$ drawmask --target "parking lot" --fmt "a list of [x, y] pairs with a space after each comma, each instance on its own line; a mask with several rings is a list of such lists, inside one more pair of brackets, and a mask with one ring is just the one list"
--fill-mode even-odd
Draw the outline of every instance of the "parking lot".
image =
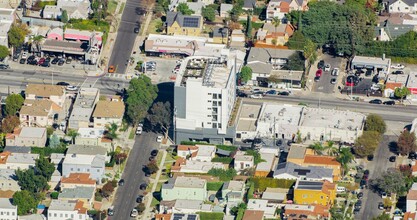
[[[331, 66], [330, 71], [325, 72], [324, 70], [323, 73], [318, 82], [314, 82], [313, 89], [313, 91], [317, 92], [321, 92], [329, 94], [329, 93], [333, 93], [335, 88], [335, 84], [333, 84], [329, 81], [334, 78], [336, 79], [339, 77], [343, 77], [343, 73], [344, 71], [345, 70], [341, 69], [341, 64], [342, 58], [340, 57], [333, 57], [332, 55], [324, 54], [323, 55], [320, 59], [324, 60], [325, 64], [330, 64]], [[336, 67], [340, 69], [339, 74], [339, 76], [333, 76], [331, 75], [331, 71]], [[315, 75], [315, 71], [314, 73], [309, 73]], [[316, 68], [311, 68], [314, 69]]]
[[175, 81], [175, 75], [173, 71], [177, 64], [177, 59], [167, 59], [156, 57], [146, 57], [142, 57], [139, 59], [145, 62], [154, 62], [156, 63], [155, 68], [153, 71], [152, 68], [149, 72], [147, 69], [146, 75], [150, 77], [153, 82], [157, 83], [166, 82], [170, 82]]

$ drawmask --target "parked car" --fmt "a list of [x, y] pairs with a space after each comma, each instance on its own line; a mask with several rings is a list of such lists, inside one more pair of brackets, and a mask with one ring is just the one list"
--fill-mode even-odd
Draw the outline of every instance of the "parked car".
[[151, 152], [151, 156], [155, 156], [153, 157], [157, 156], [158, 152], [158, 150], [152, 150]]
[[65, 63], [65, 60], [61, 58], [58, 62], [58, 65], [61, 66]]
[[256, 99], [260, 99], [264, 96], [261, 94], [253, 94], [249, 96], [251, 97], [250, 98]]
[[408, 158], [413, 160], [417, 158], [417, 154], [414, 152], [410, 152], [408, 156]]
[[391, 156], [389, 159], [390, 162], [395, 162], [396, 160], [396, 156]]
[[368, 102], [371, 104], [382, 104], [382, 101], [379, 99], [374, 99]]
[[108, 208], [107, 213], [109, 216], [113, 216], [114, 214], [114, 206], [112, 206]]
[[145, 189], [149, 186], [145, 183], [142, 183], [139, 188], [141, 189], [139, 190], [147, 190]]
[[142, 203], [143, 201], [143, 197], [145, 196], [139, 195], [136, 200], [137, 203]]
[[65, 86], [69, 86], [70, 84], [66, 82], [59, 82], [55, 85]]
[[36, 59], [34, 59], [30, 61], [29, 60], [28, 64], [33, 65], [38, 65], [38, 60]]
[[368, 161], [373, 161], [374, 157], [374, 155], [368, 155], [367, 158]]
[[68, 57], [67, 58], [65, 63], [67, 64], [71, 64], [72, 60], [72, 57], [70, 56]]
[[319, 69], [323, 69], [325, 65], [325, 64], [324, 60], [320, 60], [317, 67]]
[[45, 58], [40, 58], [38, 62], [38, 65], [42, 65], [45, 61]]
[[136, 130], [136, 135], [138, 135], [142, 134], [143, 128], [139, 126], [138, 126]]
[[327, 72], [331, 70], [331, 65], [330, 64], [326, 64], [324, 68], [324, 72], [325, 71]]
[[51, 62], [51, 64], [57, 64], [58, 63], [60, 59], [56, 57], [57, 58], [54, 58]]
[[0, 64], [0, 69], [9, 69], [9, 65], [5, 64]]
[[163, 136], [157, 136], [156, 142], [161, 143], [163, 138]]
[[400, 64], [395, 64], [397, 65], [392, 65], [391, 68], [396, 69], [403, 69], [406, 67], [404, 65]]
[[316, 72], [316, 77], [321, 77], [323, 72], [323, 70], [322, 69], [318, 69]]
[[150, 158], [149, 156], [149, 161], [152, 161], [156, 159], [154, 158], [156, 157], [152, 156]]
[[20, 59], [19, 63], [21, 64], [25, 64], [26, 63], [26, 59], [25, 58], [21, 58], [23, 59]]
[[285, 91], [281, 92], [279, 92], [279, 95], [285, 96], [289, 96], [291, 94], [289, 92]]
[[332, 78], [330, 81], [331, 84], [336, 84], [336, 78]]
[[320, 81], [320, 76], [316, 76], [314, 79], [315, 83], [316, 82]]
[[21, 56], [21, 58], [27, 59], [26, 58], [28, 57], [28, 53], [27, 52], [23, 52]]
[[357, 198], [360, 199], [364, 198], [363, 197], [363, 192], [361, 192], [357, 194]]
[[384, 210], [384, 206], [383, 202], [379, 202], [378, 205], [378, 209], [383, 210]]
[[45, 61], [44, 62], [40, 64], [40, 66], [45, 67], [50, 67], [50, 62], [45, 59]]
[[338, 76], [340, 71], [339, 68], [334, 68], [331, 73], [332, 76]]
[[135, 27], [134, 29], [134, 33], [139, 33], [139, 27]]
[[125, 182], [124, 179], [120, 179], [118, 183], [119, 186], [123, 186]]
[[404, 74], [404, 71], [400, 70], [396, 70], [398, 71], [394, 71], [392, 74], [396, 75], [400, 75]]
[[270, 90], [265, 93], [271, 95], [276, 95], [277, 93], [277, 91], [275, 90]]
[[389, 100], [391, 101], [386, 101], [382, 103], [385, 105], [395, 105], [395, 101]]
[[138, 212], [135, 207], [131, 212], [130, 216], [133, 217], [137, 217], [138, 216]]
[[385, 192], [381, 192], [381, 197], [384, 198], [382, 199], [387, 198], [387, 193]]
[[72, 86], [70, 85], [66, 87], [66, 90], [71, 91], [77, 91], [78, 89], [78, 87], [76, 86]]

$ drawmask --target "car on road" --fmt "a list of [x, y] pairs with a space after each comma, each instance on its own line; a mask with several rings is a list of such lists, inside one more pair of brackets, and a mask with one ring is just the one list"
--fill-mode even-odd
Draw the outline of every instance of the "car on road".
[[161, 143], [162, 142], [163, 136], [157, 136], [156, 141], [157, 143]]
[[134, 29], [134, 33], [139, 33], [139, 27], [135, 27]]
[[323, 69], [325, 65], [325, 64], [324, 60], [320, 60], [317, 66], [318, 69]]
[[125, 182], [124, 179], [120, 179], [118, 183], [119, 186], [123, 186]]
[[25, 60], [28, 56], [28, 53], [27, 52], [23, 52], [21, 56], [21, 58], [25, 58]]
[[404, 74], [404, 71], [400, 70], [398, 70], [391, 73], [394, 75], [400, 75]]
[[141, 190], [146, 190], [146, 189], [148, 185], [146, 183], [142, 183], [139, 188]]
[[135, 207], [131, 212], [130, 216], [133, 217], [137, 217], [138, 216], [138, 212]]
[[395, 64], [397, 65], [392, 65], [391, 68], [396, 69], [403, 69], [406, 67], [402, 64]]
[[336, 84], [336, 78], [332, 78], [330, 81], [331, 84]]
[[69, 86], [70, 84], [66, 82], [59, 82], [55, 85], [64, 86]]
[[137, 203], [142, 203], [143, 201], [144, 196], [140, 195], [139, 195], [136, 200]]
[[155, 156], [153, 157], [157, 156], [158, 152], [158, 150], [152, 150], [151, 152], [151, 156]]
[[58, 62], [58, 66], [60, 66], [64, 65], [65, 61], [65, 60], [61, 58]]
[[324, 68], [324, 72], [325, 71], [327, 72], [331, 70], [331, 65], [330, 64], [326, 64]]
[[109, 216], [113, 216], [114, 214], [114, 206], [112, 206], [108, 208], [107, 213]]
[[25, 58], [21, 58], [23, 59], [20, 59], [19, 63], [21, 64], [25, 64], [26, 63], [26, 59]]
[[277, 93], [277, 91], [275, 90], [270, 90], [265, 93], [271, 95], [276, 95]]
[[363, 192], [361, 192], [357, 194], [357, 198], [360, 199], [364, 198], [363, 197]]
[[374, 157], [374, 155], [368, 155], [367, 158], [368, 161], [373, 161]]
[[58, 63], [60, 59], [56, 57], [57, 58], [54, 58], [51, 62], [51, 64], [57, 64]]
[[260, 99], [264, 96], [261, 94], [253, 94], [249, 96], [251, 97], [249, 98], [256, 99]]
[[284, 96], [288, 96], [291, 94], [289, 92], [285, 91], [281, 92], [279, 92], [278, 95]]
[[340, 71], [339, 68], [334, 68], [331, 73], [332, 76], [338, 76]]
[[9, 67], [9, 65], [5, 64], [0, 64], [0, 69], [8, 69]]
[[374, 99], [368, 102], [371, 104], [382, 104], [382, 101], [379, 99]]
[[382, 103], [385, 105], [395, 105], [395, 101], [389, 100], [391, 101], [386, 101]]
[[315, 83], [316, 82], [320, 81], [320, 76], [316, 76], [314, 79]]
[[396, 156], [391, 156], [389, 159], [390, 162], [395, 162], [396, 160]]
[[116, 66], [113, 65], [109, 66], [108, 71], [108, 73], [114, 73], [115, 71], [115, 67]]
[[316, 77], [321, 77], [323, 72], [323, 70], [322, 69], [318, 69], [316, 72]]
[[66, 87], [66, 90], [71, 91], [77, 91], [78, 89], [78, 87], [76, 86], [72, 86], [70, 85]]
[[378, 205], [378, 209], [383, 210], [384, 210], [384, 206], [383, 202], [379, 202]]
[[143, 128], [139, 126], [138, 126], [136, 130], [136, 135], [138, 135], [142, 134]]

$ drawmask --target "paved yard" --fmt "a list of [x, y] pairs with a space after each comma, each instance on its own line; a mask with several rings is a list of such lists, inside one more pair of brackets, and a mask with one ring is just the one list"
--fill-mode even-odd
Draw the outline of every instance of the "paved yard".
[[172, 73], [172, 70], [175, 68], [177, 59], [171, 59], [155, 57], [140, 57], [140, 60], [146, 60], [146, 62], [153, 61], [157, 62], [156, 63], [156, 70], [154, 71], [150, 71], [146, 73], [152, 80], [155, 83], [167, 82], [171, 82], [175, 80], [175, 74]]

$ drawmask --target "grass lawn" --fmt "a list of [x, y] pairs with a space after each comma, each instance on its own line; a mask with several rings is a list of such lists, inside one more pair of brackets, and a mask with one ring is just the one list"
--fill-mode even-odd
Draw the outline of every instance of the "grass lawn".
[[155, 207], [161, 203], [154, 197], [152, 197], [151, 207]]
[[125, 2], [124, 1], [121, 5], [121, 6], [119, 10], [119, 14], [122, 14], [123, 11], [125, 6]]
[[158, 24], [162, 23], [162, 20], [159, 18], [155, 18], [154, 20], [153, 18], [149, 24], [148, 29], [146, 31], [147, 34], [160, 34], [160, 32], [158, 32], [158, 27], [157, 29]]
[[112, 0], [108, 2], [108, 10], [107, 8], [108, 13], [112, 14], [116, 14], [115, 13], [117, 6], [117, 1], [113, 0]]
[[131, 132], [129, 134], [129, 139], [134, 139], [136, 134], [135, 133], [135, 129], [132, 128]]

